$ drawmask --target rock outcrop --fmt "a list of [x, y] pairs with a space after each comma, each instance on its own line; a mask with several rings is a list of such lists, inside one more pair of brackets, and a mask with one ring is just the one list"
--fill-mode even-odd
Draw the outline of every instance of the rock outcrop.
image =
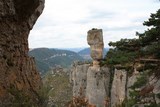
[[104, 106], [104, 102], [108, 96], [109, 94], [109, 87], [110, 75], [109, 70], [106, 66], [106, 68], [100, 67], [100, 62], [103, 57], [103, 50], [104, 46], [103, 39], [102, 29], [97, 29], [93, 28], [93, 29], [88, 31], [87, 40], [87, 41], [90, 46], [91, 53], [91, 57], [93, 60], [93, 66], [90, 66], [87, 72], [87, 81], [86, 96], [90, 104], [96, 105], [96, 107], [99, 107]]
[[[120, 70], [115, 69], [114, 72], [114, 76], [112, 84], [111, 93], [111, 107], [122, 106], [122, 103], [126, 105], [124, 106], [132, 106], [130, 105], [129, 105], [133, 99], [132, 100], [134, 91], [136, 90], [138, 92], [139, 96], [137, 100], [139, 101], [138, 104], [134, 103], [133, 104], [138, 107], [144, 107], [146, 105], [150, 105], [152, 103], [158, 104], [160, 103], [160, 99], [159, 99], [158, 95], [160, 92], [160, 80], [155, 77], [155, 75], [148, 75], [146, 80], [146, 84], [144, 85], [143, 83], [141, 87], [133, 89], [132, 86], [135, 84], [140, 84], [140, 78], [145, 75], [146, 72], [141, 73], [139, 72], [135, 69], [132, 75], [127, 76], [127, 71], [123, 69], [118, 69]], [[129, 100], [126, 103], [125, 99]]]
[[103, 50], [104, 46], [103, 39], [102, 29], [97, 29], [93, 28], [93, 29], [88, 31], [87, 40], [87, 41], [90, 46], [91, 54], [90, 52], [91, 55], [92, 60], [93, 58], [93, 66], [99, 66], [99, 62], [103, 57]]
[[0, 105], [4, 106], [8, 105], [10, 100], [14, 100], [16, 94], [15, 91], [16, 89], [16, 92], [23, 92], [23, 93], [34, 101], [38, 101], [38, 96], [37, 91], [38, 91], [41, 84], [41, 81], [40, 76], [37, 70], [36, 69], [34, 59], [28, 56], [28, 36], [30, 31], [35, 23], [37, 19], [40, 15], [41, 14], [44, 7], [44, 0], [1, 0], [0, 3]]
[[107, 100], [109, 96], [109, 91], [110, 75], [109, 68], [105, 67], [102, 67], [96, 68], [92, 66], [90, 66], [87, 72], [87, 81], [86, 96], [87, 100], [88, 98], [89, 104], [96, 105], [96, 107], [101, 107], [105, 106], [105, 100]]
[[150, 82], [148, 83], [153, 86], [154, 86], [154, 88], [152, 92], [156, 95], [155, 98], [155, 100], [156, 104], [160, 104], [160, 97], [159, 99], [158, 95], [160, 92], [160, 79], [155, 78], [154, 74], [153, 77], [152, 75], [149, 79]]
[[104, 102], [109, 95], [109, 89], [110, 75], [109, 68], [107, 67], [101, 67], [97, 68], [90, 65], [92, 64], [74, 64], [74, 66], [72, 68], [70, 78], [70, 82], [72, 83], [73, 87], [73, 96], [76, 97], [86, 98], [87, 99], [89, 104], [96, 105], [94, 106], [99, 107], [104, 106]]
[[109, 95], [109, 91], [110, 75], [109, 68], [107, 67], [100, 67], [100, 61], [103, 57], [103, 41], [102, 30], [100, 29], [93, 29], [89, 31], [88, 30], [88, 34], [87, 39], [88, 43], [91, 47], [91, 56], [93, 60], [93, 65], [91, 64], [75, 64], [73, 67], [71, 74], [71, 79], [73, 86], [73, 97], [82, 96], [82, 98], [86, 98], [89, 104], [93, 105], [97, 107], [101, 107], [107, 105], [107, 102], [105, 102]]
[[76, 97], [80, 96], [84, 97], [86, 94], [87, 80], [87, 72], [90, 65], [91, 64], [84, 64], [76, 63], [76, 61], [73, 65], [72, 70], [71, 68], [70, 82], [72, 83], [73, 87], [73, 96]]
[[125, 89], [126, 85], [126, 71], [124, 70], [119, 70], [115, 69], [114, 78], [113, 79], [111, 91], [111, 107], [115, 107], [121, 104], [124, 100], [126, 95], [125, 91], [126, 87]]

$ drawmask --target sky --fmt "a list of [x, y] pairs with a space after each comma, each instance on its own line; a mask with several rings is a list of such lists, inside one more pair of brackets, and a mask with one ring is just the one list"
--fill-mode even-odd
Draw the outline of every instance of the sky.
[[160, 0], [45, 0], [45, 6], [44, 10], [42, 14], [37, 21], [34, 27], [31, 31], [29, 37], [29, 47], [32, 48], [46, 47], [49, 48], [73, 48], [90, 47], [87, 43], [87, 31], [93, 28], [103, 29], [103, 40], [106, 48], [108, 46], [109, 41], [117, 41], [123, 38], [136, 38], [135, 31], [142, 32], [147, 28], [142, 25], [144, 21], [148, 20], [151, 13], [156, 13], [157, 10], [160, 9]]

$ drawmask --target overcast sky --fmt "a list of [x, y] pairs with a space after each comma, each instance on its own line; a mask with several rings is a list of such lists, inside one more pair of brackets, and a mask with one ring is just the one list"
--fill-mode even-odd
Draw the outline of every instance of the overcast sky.
[[36, 24], [33, 29], [30, 33], [29, 40], [29, 47], [32, 48], [42, 47], [55, 48], [69, 48], [84, 47], [88, 47], [87, 40], [86, 41], [87, 35], [87, 31], [93, 28], [98, 28], [103, 29], [103, 34], [105, 47], [108, 47], [108, 41], [116, 41], [122, 38], [135, 38], [135, 31], [143, 32], [147, 27], [143, 27], [142, 23], [150, 17], [150, 13], [155, 13], [160, 7], [160, 2], [157, 0], [46, 0], [45, 8], [42, 14], [39, 18]]

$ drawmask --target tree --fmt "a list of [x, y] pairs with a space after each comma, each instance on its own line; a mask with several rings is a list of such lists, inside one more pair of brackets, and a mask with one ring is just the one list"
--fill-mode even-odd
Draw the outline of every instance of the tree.
[[107, 64], [112, 65], [119, 64], [134, 63], [135, 60], [141, 58], [151, 58], [160, 59], [160, 8], [155, 14], [151, 14], [149, 19], [143, 23], [144, 26], [148, 26], [149, 28], [144, 33], [140, 33], [136, 32], [136, 35], [140, 38], [136, 39], [122, 39], [119, 41], [115, 42], [111, 42], [110, 41], [109, 46], [115, 47], [112, 49], [110, 49], [105, 58]]
[[146, 52], [150, 55], [153, 55], [154, 58], [158, 58], [159, 60], [160, 56], [160, 50], [159, 52], [160, 48], [160, 8], [155, 14], [151, 14], [149, 19], [142, 24], [145, 26], [151, 27], [143, 33], [141, 34], [137, 32], [138, 33], [136, 33], [138, 37], [139, 35], [139, 39], [142, 47], [144, 47]]
[[[154, 87], [151, 85], [147, 86], [149, 79], [149, 75], [155, 75], [156, 79], [160, 79], [160, 31], [160, 8], [155, 14], [151, 14], [149, 19], [143, 23], [143, 25], [148, 27], [148, 28], [144, 33], [140, 33], [136, 32], [136, 35], [140, 38], [136, 39], [121, 39], [120, 41], [114, 42], [110, 42], [109, 45], [110, 46], [114, 47], [110, 49], [106, 55], [104, 61], [109, 65], [112, 67], [119, 67], [119, 69], [127, 69], [127, 71], [131, 71], [126, 73], [126, 77], [128, 77], [128, 73], [132, 73], [132, 69], [134, 68], [134, 64], [136, 65], [140, 65], [139, 67], [139, 71], [141, 71], [141, 75], [140, 76], [131, 88], [132, 90], [130, 93], [130, 99], [127, 99], [127, 96], [125, 102], [127, 102], [126, 105], [131, 106], [138, 104], [141, 100], [146, 98], [146, 96], [149, 96], [152, 92], [153, 96], [153, 100], [155, 95], [156, 94], [153, 94], [152, 91]], [[160, 105], [155, 103], [155, 101], [151, 102], [150, 103], [150, 107], [159, 107]], [[128, 80], [126, 78], [126, 85]], [[137, 92], [137, 89], [141, 89], [139, 90]], [[144, 88], [142, 87], [143, 85], [144, 87]], [[126, 89], [127, 91], [127, 86]]]

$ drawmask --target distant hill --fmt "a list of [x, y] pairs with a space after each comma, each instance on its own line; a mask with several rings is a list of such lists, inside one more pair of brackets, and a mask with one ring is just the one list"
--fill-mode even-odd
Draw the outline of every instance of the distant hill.
[[66, 50], [53, 49], [43, 48], [39, 48], [35, 49], [31, 49], [33, 50], [29, 51], [29, 55], [35, 57], [36, 63], [38, 70], [42, 73], [40, 74], [44, 74], [47, 71], [52, 67], [54, 67], [58, 65], [62, 65], [61, 66], [66, 68], [70, 66], [73, 62], [73, 61], [80, 60], [78, 61], [83, 61], [83, 58], [81, 56], [74, 52]]
[[[82, 50], [77, 53], [84, 58], [86, 60], [91, 60], [90, 53], [90, 48], [86, 48]], [[109, 49], [110, 48], [104, 48], [103, 55], [104, 56], [105, 56]]]
[[60, 50], [69, 50], [77, 53], [78, 52], [83, 49], [85, 48], [63, 48]]

